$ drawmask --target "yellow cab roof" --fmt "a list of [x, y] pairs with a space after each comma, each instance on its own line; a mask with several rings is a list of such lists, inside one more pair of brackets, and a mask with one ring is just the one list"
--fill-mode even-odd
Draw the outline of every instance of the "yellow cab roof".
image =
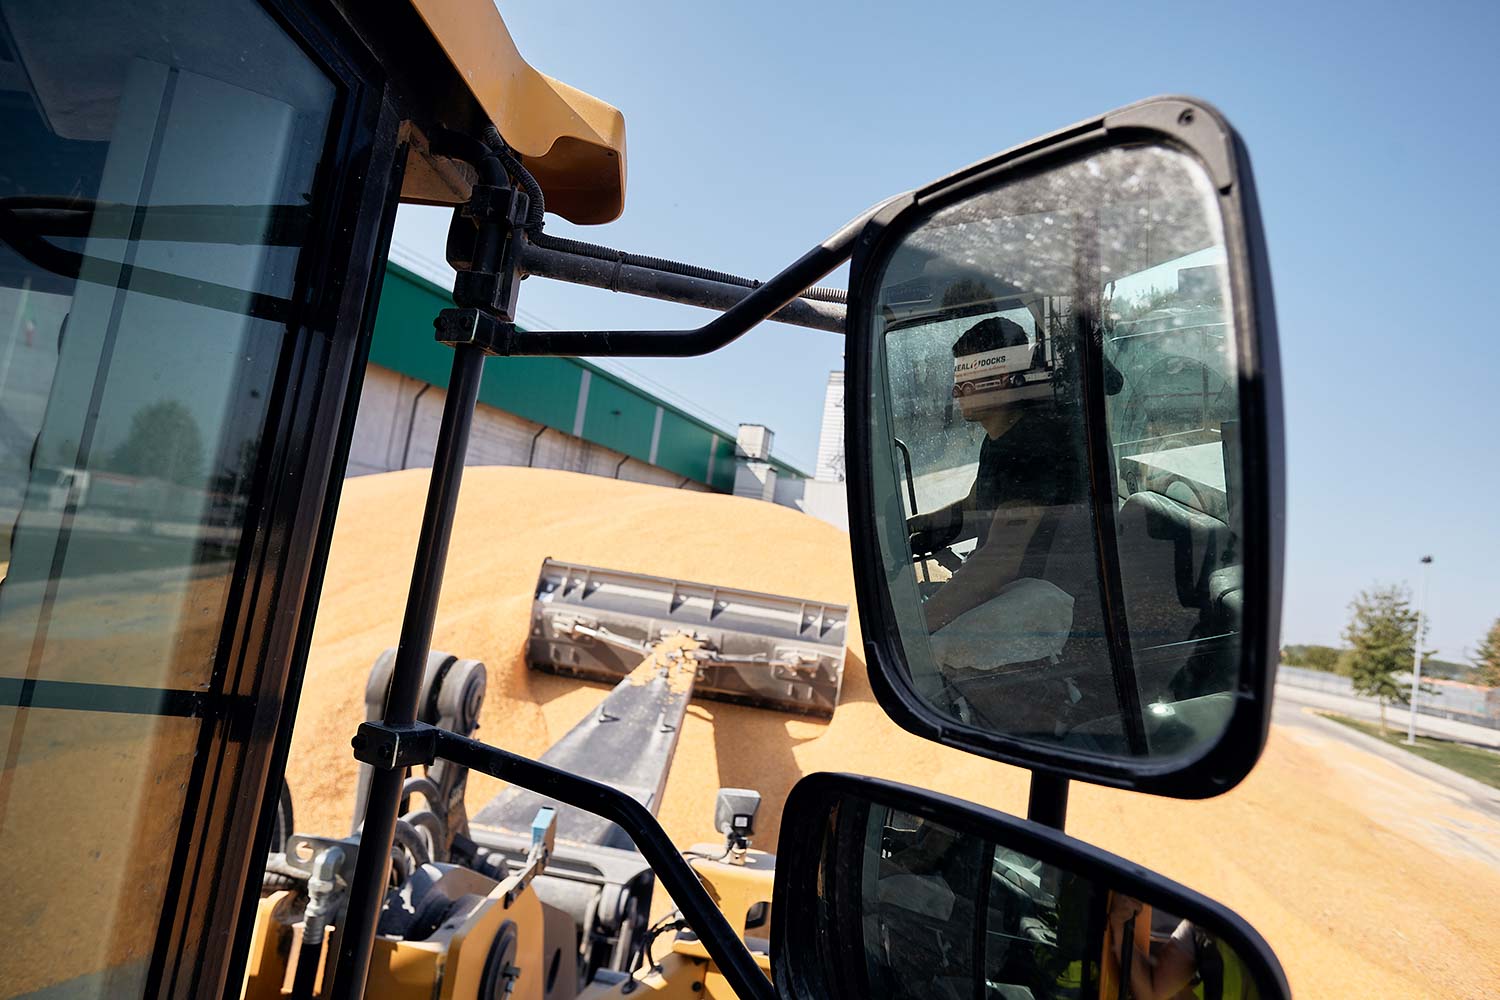
[[623, 212], [626, 174], [624, 118], [619, 109], [539, 72], [523, 60], [493, 0], [412, 0], [412, 5], [505, 140], [518, 152], [543, 189], [549, 210], [577, 224], [610, 222]]

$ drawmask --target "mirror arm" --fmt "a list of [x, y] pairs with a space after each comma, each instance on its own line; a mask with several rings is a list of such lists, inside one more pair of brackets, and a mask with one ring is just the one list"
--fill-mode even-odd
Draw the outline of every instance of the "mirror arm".
[[1049, 772], [1033, 769], [1030, 780], [1027, 813], [1026, 819], [1060, 831], [1064, 830], [1069, 794], [1069, 779]]
[[436, 727], [420, 726], [433, 734], [435, 756], [580, 808], [614, 822], [628, 834], [690, 926], [696, 932], [736, 995], [750, 1000], [776, 1000], [772, 985], [695, 873], [652, 813], [631, 795], [601, 783]]
[[[608, 261], [598, 256], [541, 246], [528, 242], [521, 252], [521, 268], [524, 275], [582, 285], [632, 295], [722, 311], [730, 309], [749, 296], [758, 285], [730, 283], [706, 277], [638, 265], [623, 259], [625, 254]], [[841, 304], [804, 298], [799, 295], [766, 318], [791, 325], [843, 334], [845, 322], [845, 307]]]
[[[686, 302], [685, 294], [702, 294], [692, 304], [724, 309], [722, 295], [741, 296], [719, 316], [699, 328], [683, 330], [581, 331], [518, 331], [513, 326], [498, 342], [487, 346], [490, 353], [504, 356], [617, 357], [687, 357], [704, 355], [733, 342], [757, 324], [776, 315], [791, 304], [790, 316], [804, 318], [816, 312], [820, 329], [829, 329], [823, 310], [799, 297], [819, 280], [850, 259], [861, 230], [888, 202], [883, 202], [854, 219], [762, 285], [749, 290], [715, 281], [677, 282], [682, 276], [656, 268], [619, 264], [621, 277], [629, 270], [632, 294], [647, 294], [640, 286], [649, 282], [672, 295], [652, 295]], [[530, 264], [555, 269], [558, 279], [572, 281], [591, 275], [590, 280], [579, 283], [597, 284], [599, 268], [576, 263], [564, 269], [556, 257], [530, 256]], [[595, 260], [608, 272], [615, 272], [615, 265]], [[842, 319], [835, 330], [843, 331]]]

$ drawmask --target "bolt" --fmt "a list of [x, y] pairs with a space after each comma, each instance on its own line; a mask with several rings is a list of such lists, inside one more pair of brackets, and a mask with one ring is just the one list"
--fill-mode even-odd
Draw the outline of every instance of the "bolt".
[[1192, 109], [1184, 109], [1179, 115], [1177, 120], [1179, 125], [1186, 126], [1190, 125], [1194, 120], [1194, 113]]

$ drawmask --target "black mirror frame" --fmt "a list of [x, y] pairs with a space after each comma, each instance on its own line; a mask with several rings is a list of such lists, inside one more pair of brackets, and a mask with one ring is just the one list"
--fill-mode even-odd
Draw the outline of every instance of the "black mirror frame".
[[779, 997], [801, 1000], [825, 1000], [839, 995], [840, 980], [827, 981], [824, 949], [829, 945], [816, 926], [816, 908], [806, 902], [819, 898], [818, 865], [830, 801], [844, 794], [934, 820], [961, 832], [977, 835], [1062, 869], [1078, 873], [1112, 889], [1124, 891], [1213, 931], [1233, 948], [1251, 972], [1263, 1000], [1291, 997], [1286, 975], [1270, 946], [1250, 924], [1227, 906], [1141, 866], [1042, 825], [958, 799], [890, 781], [858, 775], [821, 772], [807, 775], [793, 787], [784, 805], [772, 902], [772, 977]]
[[[846, 477], [857, 603], [871, 684], [879, 704], [901, 727], [919, 736], [978, 755], [1027, 768], [1094, 783], [1186, 799], [1211, 797], [1233, 788], [1255, 766], [1267, 738], [1279, 638], [1284, 538], [1284, 442], [1277, 335], [1268, 261], [1248, 155], [1240, 137], [1213, 107], [1189, 97], [1161, 97], [1144, 101], [1013, 148], [887, 203], [866, 225], [856, 242], [852, 260], [846, 352], [845, 454], [853, 458]], [[1238, 384], [1244, 470], [1243, 538], [1244, 603], [1240, 670], [1233, 712], [1221, 737], [1196, 754], [1155, 761], [1105, 757], [984, 732], [941, 715], [923, 701], [912, 687], [884, 577], [874, 517], [877, 500], [869, 460], [873, 312], [879, 270], [901, 238], [938, 210], [993, 186], [1001, 178], [1021, 178], [1095, 151], [1144, 140], [1188, 152], [1206, 169], [1217, 192], [1223, 223], [1238, 340]]]

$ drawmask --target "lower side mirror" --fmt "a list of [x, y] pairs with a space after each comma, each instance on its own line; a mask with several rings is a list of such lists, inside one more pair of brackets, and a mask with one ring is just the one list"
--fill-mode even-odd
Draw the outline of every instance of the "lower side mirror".
[[1284, 974], [1265, 940], [1229, 908], [1147, 870], [1045, 827], [947, 797], [885, 781], [849, 775], [812, 774], [797, 784], [784, 807], [773, 901], [773, 975], [779, 996], [791, 998], [992, 998], [1002, 1000], [1197, 998], [1201, 1000], [1272, 1000], [1291, 996]]

